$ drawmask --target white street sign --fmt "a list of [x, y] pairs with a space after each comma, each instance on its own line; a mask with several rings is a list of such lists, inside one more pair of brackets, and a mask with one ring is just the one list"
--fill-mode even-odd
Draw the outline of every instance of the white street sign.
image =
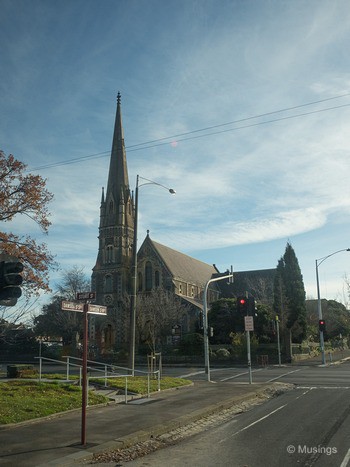
[[83, 312], [84, 310], [84, 304], [67, 301], [62, 301], [61, 308], [63, 310], [70, 311]]
[[246, 316], [244, 317], [245, 325], [245, 331], [254, 331], [254, 323], [253, 316]]
[[[70, 311], [83, 312], [84, 310], [84, 306], [86, 306], [82, 303], [79, 303], [67, 301], [62, 301], [61, 305], [61, 309], [63, 310]], [[89, 304], [87, 306], [87, 312], [90, 314], [106, 315], [107, 313], [107, 307], [105, 306]]]
[[88, 304], [88, 313], [93, 314], [106, 315], [107, 313], [107, 307], [105, 306], [98, 305]]

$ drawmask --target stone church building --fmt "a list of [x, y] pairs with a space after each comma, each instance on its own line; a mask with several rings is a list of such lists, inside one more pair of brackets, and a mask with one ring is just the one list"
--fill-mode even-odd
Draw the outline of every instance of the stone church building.
[[[130, 309], [130, 295], [132, 291], [132, 270], [135, 212], [134, 194], [130, 191], [121, 110], [121, 96], [118, 92], [117, 106], [108, 177], [107, 190], [102, 189], [99, 229], [99, 243], [96, 263], [92, 270], [91, 289], [96, 292], [96, 303], [107, 306], [107, 317], [91, 315], [90, 320], [90, 341], [95, 343], [100, 349], [102, 353], [115, 348], [127, 347], [129, 339]], [[188, 305], [189, 316], [185, 317], [182, 323], [184, 333], [193, 331], [194, 320], [200, 321], [203, 299], [203, 291], [208, 280], [221, 274], [214, 265], [209, 265], [154, 241], [148, 233], [137, 254], [137, 293], [148, 293], [152, 290], [159, 287], [175, 295]], [[234, 284], [228, 285], [222, 281], [211, 283], [208, 293], [208, 303], [216, 300], [221, 297], [233, 297], [243, 292], [235, 290]], [[265, 270], [268, 275], [272, 277], [274, 270]]]

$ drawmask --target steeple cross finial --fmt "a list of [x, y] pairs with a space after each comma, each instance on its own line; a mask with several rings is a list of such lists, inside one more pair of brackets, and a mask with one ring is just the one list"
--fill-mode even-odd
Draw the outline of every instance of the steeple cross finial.
[[120, 103], [121, 99], [121, 95], [119, 91], [118, 90], [117, 99], [117, 104], [120, 104], [121, 102]]

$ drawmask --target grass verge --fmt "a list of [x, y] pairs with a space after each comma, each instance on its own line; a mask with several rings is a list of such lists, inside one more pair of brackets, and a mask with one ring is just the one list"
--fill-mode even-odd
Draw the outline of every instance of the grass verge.
[[[9, 382], [0, 382], [0, 424], [18, 423], [19, 422], [50, 415], [81, 407], [81, 389], [76, 386], [68, 384], [46, 383], [41, 383], [34, 381], [21, 381], [18, 380]], [[93, 405], [106, 402], [109, 400], [103, 396], [89, 392], [89, 405]]]
[[[81, 407], [81, 390], [78, 386], [70, 384], [54, 382], [41, 382], [30, 380], [13, 380], [11, 381], [0, 382], [0, 425], [19, 422], [51, 415], [57, 413]], [[127, 378], [127, 384], [128, 392], [140, 394], [146, 394], [148, 381], [147, 377], [130, 377]], [[179, 387], [191, 384], [191, 381], [179, 378], [163, 377], [160, 382], [160, 389], [162, 390]], [[125, 377], [107, 379], [108, 387], [125, 390]], [[89, 405], [93, 405], [108, 402], [108, 399], [102, 395], [89, 391]], [[150, 392], [158, 391], [158, 380], [150, 379]], [[51, 378], [57, 380], [65, 378], [65, 375], [41, 375], [45, 379]], [[102, 385], [105, 383], [105, 379], [91, 378], [91, 382], [95, 381]]]

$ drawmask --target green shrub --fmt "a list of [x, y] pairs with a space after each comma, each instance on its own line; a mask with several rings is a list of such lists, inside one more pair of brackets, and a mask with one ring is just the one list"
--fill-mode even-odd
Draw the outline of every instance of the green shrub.
[[18, 364], [14, 364], [12, 365], [8, 365], [7, 368], [7, 377], [10, 378], [24, 378], [31, 377], [38, 374], [37, 370], [34, 369], [33, 365]]

